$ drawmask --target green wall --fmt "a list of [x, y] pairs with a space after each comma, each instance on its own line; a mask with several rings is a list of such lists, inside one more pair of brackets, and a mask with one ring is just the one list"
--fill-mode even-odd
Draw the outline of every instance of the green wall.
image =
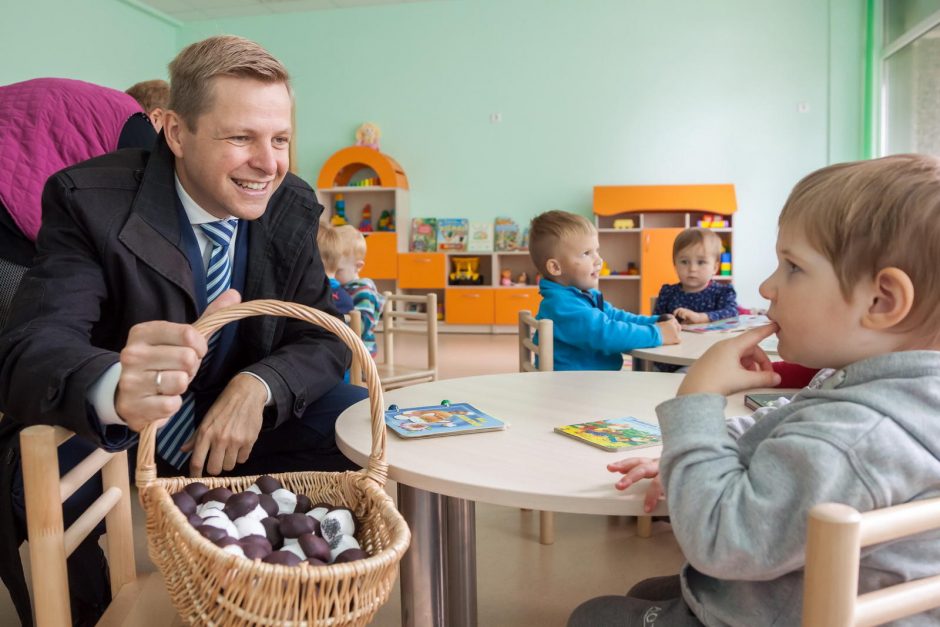
[[27, 0], [3, 2], [0, 16], [0, 85], [41, 77], [59, 77], [79, 79], [123, 90], [141, 80], [166, 77], [166, 64], [175, 55], [177, 47], [177, 26], [118, 0]]
[[[592, 185], [733, 182], [738, 190], [734, 273], [743, 304], [761, 305], [756, 286], [774, 266], [775, 218], [790, 188], [801, 176], [832, 161], [860, 157], [864, 5], [852, 0], [718, 0], [453, 0], [281, 15], [257, 16], [188, 23], [180, 30], [180, 46], [213, 34], [234, 33], [257, 40], [284, 61], [293, 74], [298, 104], [298, 159], [302, 175], [312, 181], [330, 153], [352, 143], [354, 130], [362, 121], [374, 121], [383, 128], [382, 149], [403, 164], [412, 187], [412, 215], [487, 218], [508, 214], [521, 222], [551, 207], [590, 213]], [[488, 121], [498, 111], [502, 123]]]

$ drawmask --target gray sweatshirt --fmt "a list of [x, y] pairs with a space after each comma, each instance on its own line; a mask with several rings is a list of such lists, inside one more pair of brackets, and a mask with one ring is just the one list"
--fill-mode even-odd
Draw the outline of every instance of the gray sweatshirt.
[[[724, 423], [724, 396], [703, 394], [678, 397], [656, 407], [665, 445], [660, 465], [674, 532], [688, 562], [682, 570], [683, 596], [699, 619], [709, 627], [730, 626], [751, 627], [800, 625], [807, 517], [811, 506], [825, 502], [845, 503], [863, 512], [940, 495], [940, 351], [912, 351], [883, 355], [858, 362], [832, 374], [818, 389], [804, 389], [788, 404], [766, 415], [735, 440]], [[863, 550], [859, 580], [861, 593], [896, 583], [937, 574], [940, 567], [940, 534], [933, 532]], [[940, 625], [940, 610], [894, 623], [898, 625]]]

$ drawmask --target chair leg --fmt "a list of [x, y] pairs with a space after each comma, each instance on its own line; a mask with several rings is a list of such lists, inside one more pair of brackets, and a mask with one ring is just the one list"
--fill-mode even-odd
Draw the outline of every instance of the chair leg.
[[544, 545], [550, 545], [554, 543], [554, 512], [540, 511], [540, 543]]
[[643, 538], [647, 538], [651, 537], [652, 516], [637, 516], [637, 536]]

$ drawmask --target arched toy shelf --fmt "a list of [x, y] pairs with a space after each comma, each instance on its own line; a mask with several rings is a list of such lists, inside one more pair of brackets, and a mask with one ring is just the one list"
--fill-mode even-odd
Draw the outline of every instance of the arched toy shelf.
[[402, 167], [392, 157], [371, 148], [356, 146], [352, 146], [339, 150], [328, 159], [321, 169], [317, 182], [317, 187], [322, 189], [348, 186], [354, 175], [363, 169], [368, 168], [375, 172], [381, 187], [404, 189], [409, 189], [408, 179]]

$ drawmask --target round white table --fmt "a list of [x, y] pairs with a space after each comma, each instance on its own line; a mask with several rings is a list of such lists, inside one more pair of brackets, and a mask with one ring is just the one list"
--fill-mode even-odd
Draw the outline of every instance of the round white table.
[[[628, 354], [634, 359], [633, 370], [638, 371], [652, 371], [652, 362], [657, 362], [681, 366], [689, 366], [702, 356], [715, 343], [734, 336], [740, 332], [716, 332], [696, 333], [683, 330], [680, 334], [681, 343], [672, 345], [664, 345], [653, 348], [635, 349]], [[776, 350], [776, 336], [774, 335], [759, 344], [773, 361], [779, 360]]]
[[[607, 471], [606, 464], [630, 455], [658, 457], [661, 447], [644, 448], [629, 452], [609, 452], [553, 432], [553, 427], [598, 419], [631, 416], [656, 424], [655, 405], [674, 396], [683, 375], [639, 372], [587, 372], [579, 371], [500, 374], [423, 383], [385, 393], [386, 405], [394, 403], [403, 408], [438, 404], [443, 400], [468, 403], [510, 425], [506, 430], [407, 441], [389, 432], [387, 452], [390, 478], [399, 483], [399, 508], [412, 530], [412, 545], [401, 564], [402, 625], [474, 625], [476, 621], [476, 583], [474, 501], [539, 510], [588, 514], [645, 515], [641, 505], [646, 481], [621, 492], [613, 487], [618, 476]], [[368, 400], [344, 410], [336, 424], [337, 444], [344, 454], [360, 465], [366, 465], [371, 444]], [[727, 415], [748, 414], [741, 394], [728, 401]], [[664, 501], [651, 514], [666, 514]]]

